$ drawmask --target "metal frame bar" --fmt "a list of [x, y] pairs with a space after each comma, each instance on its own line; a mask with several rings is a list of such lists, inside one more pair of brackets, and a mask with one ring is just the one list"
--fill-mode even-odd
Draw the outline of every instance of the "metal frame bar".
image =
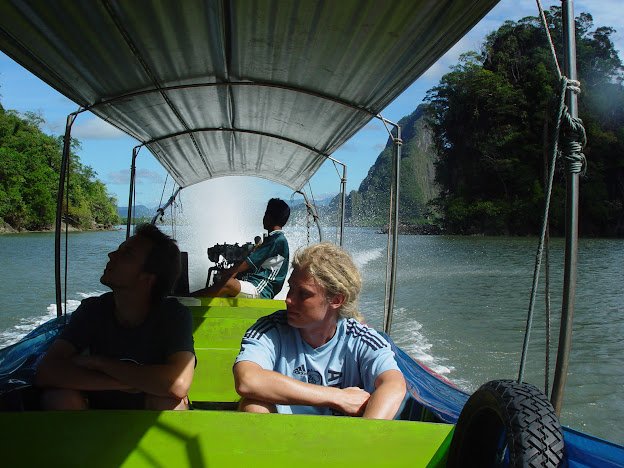
[[86, 107], [87, 110], [115, 103], [117, 101], [148, 94], [159, 93], [170, 91], [198, 88], [219, 87], [241, 87], [246, 86], [276, 88], [303, 94], [318, 98], [338, 104], [370, 115], [375, 118], [378, 114], [377, 110], [376, 112], [329, 95], [297, 87], [274, 83], [253, 81], [235, 82], [204, 83], [200, 83], [181, 85], [167, 86], [127, 93], [116, 96], [97, 102]]
[[343, 169], [341, 178], [340, 183], [341, 201], [340, 220], [339, 237], [338, 235], [339, 244], [342, 248], [344, 241], [345, 213], [346, 207], [346, 192], [347, 170], [347, 165], [336, 159], [330, 156], [326, 157], [333, 162], [341, 165]]
[[66, 126], [63, 141], [63, 146], [59, 178], [59, 183], [57, 195], [57, 202], [55, 224], [55, 248], [54, 257], [55, 279], [55, 293], [57, 312], [57, 317], [63, 316], [61, 281], [61, 229], [63, 210], [63, 199], [65, 192], [65, 188], [66, 180], [69, 174], [71, 150], [71, 129], [78, 114], [86, 109], [80, 109], [68, 115], [66, 121]]
[[164, 206], [158, 208], [156, 213], [153, 217], [150, 223], [150, 224], [155, 225], [156, 222], [159, 216], [164, 215], [164, 211], [174, 202], [177, 196], [182, 189], [183, 188], [179, 187], [178, 188], [174, 193], [168, 200]]
[[396, 137], [393, 137], [393, 163], [392, 180], [390, 196], [389, 218], [388, 229], [388, 242], [386, 272], [386, 281], [384, 311], [383, 329], [386, 334], [390, 335], [392, 324], [394, 303], [396, 284], [396, 277], [398, 246], [399, 193], [400, 179], [400, 166], [402, 139], [401, 138], [401, 127], [397, 124], [378, 116], [383, 122], [392, 125], [396, 130]]
[[127, 213], [126, 234], [126, 239], [130, 238], [130, 228], [132, 223], [133, 205], [133, 199], [135, 182], [136, 172], [136, 159], [140, 150], [143, 145], [138, 145], [133, 148], [131, 164], [130, 175], [129, 193]]
[[[567, 381], [568, 367], [571, 347], [577, 272], [578, 228], [579, 174], [568, 171], [566, 181], [566, 235], [562, 308], [558, 350], [551, 399], [555, 411], [559, 416], [562, 406], [564, 389]], [[575, 27], [574, 9], [573, 0], [562, 0], [562, 10], [564, 53], [564, 66], [566, 78], [577, 81]], [[566, 93], [566, 101], [570, 115], [574, 117], [578, 117], [578, 102], [576, 94], [568, 89]]]
[[272, 138], [290, 143], [297, 146], [304, 148], [327, 159], [331, 159], [329, 155], [313, 147], [301, 142], [270, 133], [244, 129], [232, 128], [210, 127], [202, 127], [169, 134], [144, 142], [143, 145], [147, 146], [168, 139], [193, 133], [212, 132], [221, 132], [240, 133], [256, 135]]

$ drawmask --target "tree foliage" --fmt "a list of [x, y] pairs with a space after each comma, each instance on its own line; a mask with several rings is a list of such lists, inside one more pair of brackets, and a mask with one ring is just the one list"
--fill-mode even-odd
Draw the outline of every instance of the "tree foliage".
[[[459, 64], [443, 77], [439, 85], [428, 92], [430, 122], [440, 157], [436, 165], [436, 176], [441, 192], [435, 203], [440, 210], [447, 230], [458, 233], [513, 234], [533, 234], [539, 231], [544, 194], [543, 184], [545, 155], [554, 128], [559, 86], [553, 60], [539, 18], [528, 17], [516, 22], [508, 21], [487, 37], [481, 51], [464, 55]], [[582, 92], [579, 98], [579, 116], [583, 119], [589, 143], [584, 151], [588, 161], [587, 175], [581, 181], [580, 220], [581, 233], [587, 235], [624, 235], [624, 75], [622, 65], [610, 37], [615, 31], [608, 27], [593, 28], [592, 16], [584, 12], [576, 19], [577, 65]], [[565, 186], [563, 170], [559, 172], [551, 210], [551, 228], [558, 234], [563, 233]], [[561, 43], [561, 9], [555, 6], [546, 13], [555, 45]]]
[[[44, 122], [41, 116], [30, 112], [20, 115], [14, 111], [6, 111], [0, 105], [0, 220], [19, 230], [40, 230], [49, 228], [54, 224], [62, 148], [62, 137], [54, 137], [41, 132], [40, 127]], [[110, 225], [119, 222], [115, 198], [109, 195], [103, 183], [96, 179], [96, 174], [90, 167], [81, 164], [78, 156], [72, 150], [70, 166], [68, 221], [73, 226], [85, 229], [92, 228], [94, 224]], [[76, 139], [71, 147], [74, 151], [80, 146]]]

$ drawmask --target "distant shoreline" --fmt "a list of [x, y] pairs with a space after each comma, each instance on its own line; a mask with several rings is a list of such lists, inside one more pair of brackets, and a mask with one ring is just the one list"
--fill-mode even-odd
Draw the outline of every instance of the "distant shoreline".
[[[398, 226], [398, 233], [405, 235], [441, 235], [446, 234], [443, 229], [438, 226], [434, 225], [419, 225], [404, 223], [400, 223]], [[378, 227], [378, 234], [388, 234], [388, 225], [383, 225], [385, 226]]]
[[[53, 228], [37, 230], [18, 230], [7, 224], [0, 224], [0, 235], [9, 234], [19, 234], [42, 233], [54, 233], [55, 229]], [[78, 228], [70, 225], [68, 228], [68, 232], [87, 232], [110, 231], [115, 231], [121, 229], [114, 225], [109, 226], [97, 225], [94, 227], [87, 229]], [[65, 233], [65, 226], [63, 223], [61, 226], [61, 231]]]

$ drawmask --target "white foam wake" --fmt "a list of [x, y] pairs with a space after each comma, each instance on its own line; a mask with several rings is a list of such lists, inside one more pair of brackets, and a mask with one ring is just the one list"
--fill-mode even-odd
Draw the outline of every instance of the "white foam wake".
[[455, 368], [444, 363], [449, 359], [435, 356], [431, 353], [432, 345], [422, 331], [422, 324], [415, 319], [406, 317], [406, 308], [399, 308], [396, 312], [396, 316], [395, 323], [401, 323], [401, 329], [393, 333], [393, 338], [396, 344], [412, 357], [426, 366], [436, 373], [445, 376], [451, 373]]
[[383, 248], [375, 248], [367, 250], [360, 251], [356, 251], [352, 253], [352, 257], [354, 262], [361, 271], [368, 263], [381, 257], [384, 250]]
[[[46, 312], [41, 315], [21, 318], [17, 324], [10, 328], [0, 333], [0, 349], [12, 345], [20, 340], [34, 329], [57, 316], [57, 309], [56, 304], [51, 304], [46, 307]], [[71, 314], [80, 304], [82, 299], [93, 296], [101, 295], [105, 291], [95, 291], [86, 293], [77, 293], [78, 299], [67, 299], [67, 312]]]

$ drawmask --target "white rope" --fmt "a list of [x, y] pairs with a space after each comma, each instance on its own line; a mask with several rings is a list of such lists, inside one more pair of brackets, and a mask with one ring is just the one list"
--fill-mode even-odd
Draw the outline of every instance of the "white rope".
[[558, 78], [560, 81], [563, 76], [558, 61], [554, 44], [550, 33], [549, 26], [546, 19], [545, 15], [544, 10], [541, 4], [541, 0], [536, 0], [537, 6], [540, 14], [540, 18], [542, 22], [544, 30], [545, 31], [550, 48], [555, 65], [558, 74]]

